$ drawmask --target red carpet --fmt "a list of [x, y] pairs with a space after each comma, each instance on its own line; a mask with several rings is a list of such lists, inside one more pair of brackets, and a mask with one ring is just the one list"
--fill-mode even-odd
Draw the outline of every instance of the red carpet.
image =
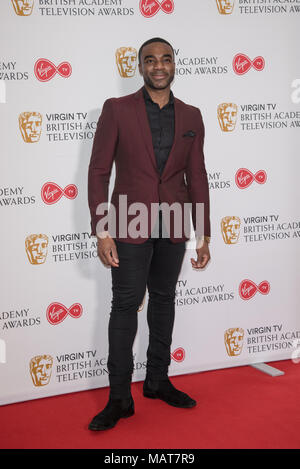
[[120, 421], [115, 428], [104, 432], [90, 432], [87, 427], [90, 419], [106, 405], [108, 394], [108, 388], [82, 392], [24, 402], [0, 407], [0, 448], [105, 448], [109, 449], [140, 448], [146, 449], [223, 448], [300, 448], [300, 412], [299, 407], [300, 385], [300, 366], [290, 361], [271, 362], [270, 364], [286, 372], [284, 376], [273, 378], [247, 366], [199, 373], [172, 378], [173, 385], [188, 393], [199, 402], [195, 409], [177, 409], [157, 400], [146, 399], [142, 395], [142, 383], [133, 383], [132, 392], [135, 402], [136, 412], [134, 416]]

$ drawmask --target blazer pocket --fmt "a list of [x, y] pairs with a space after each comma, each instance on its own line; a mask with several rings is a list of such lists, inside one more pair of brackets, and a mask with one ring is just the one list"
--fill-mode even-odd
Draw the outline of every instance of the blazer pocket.
[[116, 185], [118, 186], [114, 187], [113, 192], [115, 194], [123, 194], [128, 196], [129, 198], [131, 194], [135, 194], [136, 189], [130, 185], [128, 184], [125, 185]]
[[187, 189], [180, 189], [177, 194], [178, 194], [178, 201], [183, 202], [190, 202], [190, 199], [189, 194]]
[[183, 137], [194, 137], [196, 136], [196, 132], [191, 130], [187, 131], [187, 132], [183, 134]]
[[[120, 198], [118, 197], [121, 195], [125, 196], [126, 194], [127, 198], [125, 201], [125, 203], [127, 199], [127, 205], [129, 205], [132, 203], [137, 201], [137, 198], [134, 191], [131, 191], [119, 189], [118, 190], [114, 190], [111, 196], [111, 202], [115, 204], [115, 205], [119, 205]], [[124, 197], [123, 200], [124, 202]]]

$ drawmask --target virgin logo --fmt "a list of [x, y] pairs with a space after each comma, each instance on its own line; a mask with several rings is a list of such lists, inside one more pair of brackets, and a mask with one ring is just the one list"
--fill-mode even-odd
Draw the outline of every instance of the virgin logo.
[[172, 354], [171, 352], [171, 357], [174, 361], [179, 362], [180, 362], [184, 361], [185, 357], [185, 351], [182, 347], [178, 347]]
[[73, 304], [68, 310], [63, 304], [56, 302], [54, 302], [49, 305], [46, 312], [46, 316], [48, 321], [51, 325], [56, 325], [60, 323], [69, 315], [74, 318], [78, 318], [82, 315], [83, 309], [81, 304], [77, 303]]
[[63, 189], [55, 183], [51, 182], [46, 182], [43, 186], [41, 190], [41, 195], [43, 202], [49, 205], [53, 204], [59, 201], [62, 196], [64, 196], [70, 199], [75, 199], [78, 193], [78, 190], [75, 184], [70, 184]]
[[263, 70], [265, 65], [265, 61], [263, 57], [261, 56], [256, 57], [252, 62], [249, 57], [242, 53], [238, 53], [240, 54], [236, 54], [233, 60], [233, 69], [236, 74], [241, 75], [247, 73], [250, 69], [252, 66], [255, 70], [259, 71]]
[[254, 296], [258, 291], [262, 294], [265, 295], [269, 293], [270, 289], [270, 285], [268, 281], [263, 281], [258, 285], [255, 284], [252, 280], [246, 279], [240, 283], [239, 288], [239, 293], [240, 297], [244, 300], [248, 300], [254, 297]]
[[51, 80], [57, 73], [64, 78], [68, 78], [72, 72], [72, 68], [69, 62], [62, 62], [56, 67], [51, 61], [47, 59], [42, 58], [37, 60], [34, 66], [34, 72], [36, 77], [39, 81], [44, 82]]
[[254, 174], [249, 170], [245, 168], [241, 168], [236, 172], [235, 179], [236, 184], [240, 189], [244, 189], [250, 186], [254, 180], [258, 183], [260, 184], [264, 184], [265, 183], [267, 179], [267, 175], [265, 171], [264, 170], [260, 170], [258, 171]]
[[140, 10], [143, 16], [147, 18], [153, 17], [153, 16], [157, 14], [159, 10], [161, 10], [165, 13], [169, 14], [173, 12], [174, 8], [174, 1], [172, 0], [165, 0], [161, 1], [155, 0], [140, 0], [140, 5], [139, 3]]

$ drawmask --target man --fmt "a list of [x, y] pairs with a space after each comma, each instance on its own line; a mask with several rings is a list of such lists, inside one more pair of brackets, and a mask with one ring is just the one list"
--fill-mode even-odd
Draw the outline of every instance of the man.
[[[151, 219], [150, 213], [153, 205], [176, 203], [180, 209], [187, 203], [192, 203], [192, 217], [194, 229], [198, 223], [196, 205], [204, 205], [204, 230], [197, 229], [197, 260], [191, 259], [192, 268], [199, 269], [205, 268], [210, 258], [208, 244], [210, 237], [209, 200], [207, 174], [205, 168], [203, 152], [204, 128], [200, 110], [175, 98], [170, 88], [175, 73], [174, 50], [168, 42], [160, 38], [153, 38], [143, 44], [139, 51], [139, 70], [144, 80], [144, 85], [137, 93], [119, 98], [108, 99], [104, 104], [95, 135], [89, 170], [89, 185], [88, 189], [91, 217], [92, 234], [98, 236], [98, 251], [101, 262], [111, 267], [113, 296], [109, 325], [109, 348], [108, 365], [110, 388], [109, 400], [104, 410], [94, 417], [89, 426], [89, 430], [103, 430], [114, 427], [120, 418], [134, 415], [134, 404], [131, 394], [131, 378], [133, 370], [132, 348], [137, 328], [137, 312], [147, 289], [149, 294], [147, 317], [149, 328], [146, 375], [143, 390], [144, 397], [161, 399], [170, 405], [183, 408], [190, 408], [196, 406], [196, 401], [174, 387], [168, 377], [175, 305], [175, 290], [185, 251], [187, 238], [185, 232], [178, 235], [175, 216], [168, 222], [162, 210], [152, 212], [158, 215], [155, 226], [147, 224]], [[129, 209], [125, 235], [120, 233], [122, 217], [120, 195], [128, 197], [128, 203], [139, 202], [146, 210], [141, 210], [140, 226], [146, 223], [146, 228], [136, 235], [132, 229], [134, 221]], [[99, 211], [99, 205], [108, 201], [108, 186], [112, 165], [115, 160], [116, 170], [115, 185], [111, 200], [116, 210], [116, 230], [113, 235], [107, 225], [103, 226], [107, 212]]]

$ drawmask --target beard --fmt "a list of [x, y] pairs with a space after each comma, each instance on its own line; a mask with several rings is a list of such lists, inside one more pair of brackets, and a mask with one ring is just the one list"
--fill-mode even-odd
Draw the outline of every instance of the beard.
[[172, 82], [174, 78], [175, 73], [173, 73], [173, 74], [167, 77], [166, 76], [166, 81], [162, 79], [162, 83], [157, 83], [153, 81], [152, 80], [150, 76], [144, 76], [144, 80], [145, 84], [149, 86], [151, 89], [160, 90], [168, 88]]

